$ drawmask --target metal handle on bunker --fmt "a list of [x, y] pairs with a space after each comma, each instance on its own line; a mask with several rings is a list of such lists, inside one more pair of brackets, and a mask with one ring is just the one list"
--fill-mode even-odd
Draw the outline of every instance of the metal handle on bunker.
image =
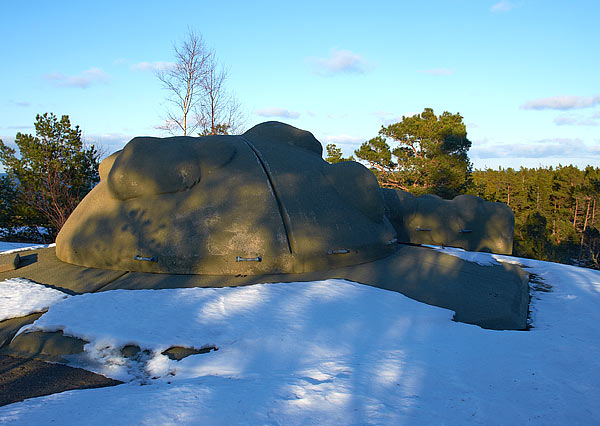
[[327, 253], [328, 255], [339, 254], [345, 254], [350, 253], [350, 250], [346, 249], [336, 249], [334, 250], [328, 250]]
[[246, 258], [238, 256], [236, 256], [235, 261], [237, 262], [250, 261], [261, 262], [263, 257], [259, 256], [252, 258]]
[[136, 254], [134, 257], [134, 260], [142, 261], [157, 262], [158, 260], [156, 256], [150, 257], [144, 257]]

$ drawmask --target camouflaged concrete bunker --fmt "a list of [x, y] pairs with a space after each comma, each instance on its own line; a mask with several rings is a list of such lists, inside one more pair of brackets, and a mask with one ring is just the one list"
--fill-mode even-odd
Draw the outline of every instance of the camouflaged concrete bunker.
[[[310, 133], [279, 122], [268, 122], [256, 126], [240, 136], [177, 137], [165, 138], [137, 137], [100, 164], [101, 181], [84, 199], [68, 219], [57, 238], [56, 256], [64, 262], [95, 268], [162, 273], [223, 275], [309, 272], [372, 261], [395, 253], [398, 237], [401, 242], [452, 244], [475, 250], [484, 249], [508, 253], [512, 244], [511, 211], [482, 201], [452, 202], [457, 213], [449, 216], [447, 206], [438, 206], [423, 197], [415, 199], [393, 190], [381, 190], [373, 174], [361, 164], [354, 162], [329, 164], [322, 159], [322, 146]], [[496, 228], [488, 230], [486, 219], [490, 215], [506, 218], [493, 221]], [[477, 210], [465, 215], [463, 206], [471, 206]], [[479, 217], [468, 224], [464, 219], [470, 214]], [[478, 239], [498, 241], [493, 244], [479, 244]], [[425, 233], [436, 238], [423, 239]], [[500, 216], [493, 212], [502, 209]]]
[[224, 274], [299, 273], [371, 261], [394, 252], [396, 232], [384, 214], [384, 201], [375, 178], [369, 170], [356, 162], [331, 165], [322, 160], [322, 147], [312, 134], [278, 122], [268, 122], [255, 127], [240, 136], [226, 136], [155, 138], [146, 137], [134, 138], [123, 149], [104, 160], [100, 168], [101, 181], [79, 205], [65, 224], [57, 239], [56, 257], [65, 262], [96, 268], [183, 274]]
[[514, 215], [511, 209], [506, 204], [495, 202], [488, 202], [478, 197], [471, 195], [460, 195], [451, 200], [445, 200], [437, 196], [429, 194], [416, 197], [405, 191], [384, 188], [382, 190], [386, 204], [386, 215], [392, 223], [398, 234], [398, 241], [419, 244], [426, 244], [457, 247], [470, 251], [482, 251], [503, 254], [512, 254], [514, 228]]

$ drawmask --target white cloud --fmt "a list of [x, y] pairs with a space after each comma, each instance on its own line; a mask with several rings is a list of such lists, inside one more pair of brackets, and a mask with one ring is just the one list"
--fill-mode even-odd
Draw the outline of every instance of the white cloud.
[[421, 112], [406, 112], [400, 115], [392, 112], [384, 111], [377, 111], [373, 113], [380, 121], [384, 126], [388, 126], [392, 124], [398, 123], [402, 121], [404, 117], [411, 117], [415, 115], [419, 115]]
[[514, 8], [515, 7], [513, 3], [507, 0], [502, 0], [492, 5], [490, 9], [492, 13], [498, 13], [507, 12]]
[[324, 143], [329, 144], [327, 143], [354, 145], [364, 142], [365, 138], [360, 137], [347, 134], [340, 134], [336, 135], [331, 135], [322, 137]]
[[455, 72], [454, 70], [446, 68], [436, 68], [432, 69], [429, 69], [417, 71], [420, 73], [432, 75], [437, 76], [445, 76], [454, 74]]
[[272, 107], [267, 108], [258, 110], [256, 112], [259, 116], [266, 117], [275, 117], [292, 119], [296, 119], [300, 117], [300, 112], [290, 111], [284, 108]]
[[369, 71], [369, 66], [366, 60], [361, 56], [348, 50], [338, 49], [332, 49], [329, 57], [323, 58], [311, 58], [310, 60], [313, 65], [313, 69], [317, 74], [328, 75], [343, 73], [352, 73], [363, 74]]
[[26, 101], [20, 101], [10, 100], [9, 102], [14, 105], [20, 107], [27, 107], [31, 106], [31, 103]]
[[327, 118], [332, 120], [345, 119], [349, 117], [349, 115], [348, 113], [344, 113], [334, 114], [329, 113], [325, 115]]
[[577, 116], [571, 115], [560, 115], [562, 116], [558, 116], [553, 120], [556, 125], [575, 125], [578, 120]]
[[600, 112], [589, 118], [585, 118], [578, 115], [571, 114], [559, 115], [553, 120], [555, 124], [561, 126], [565, 125], [580, 126], [597, 126], [598, 124], [597, 119], [600, 118]]
[[61, 87], [68, 87], [87, 88], [93, 84], [102, 83], [106, 83], [108, 79], [107, 74], [99, 68], [94, 67], [84, 71], [77, 75], [68, 76], [58, 72], [46, 75], [45, 78], [51, 82], [56, 86]]
[[32, 125], [21, 125], [23, 126], [15, 125], [10, 125], [3, 128], [10, 130], [16, 130], [23, 131], [35, 129], [36, 128]]
[[526, 144], [479, 144], [474, 142], [470, 152], [473, 157], [484, 159], [493, 158], [570, 158], [587, 158], [600, 155], [600, 146], [589, 146], [583, 143], [582, 139], [574, 138], [553, 138], [551, 139], [545, 139]]
[[101, 151], [103, 159], [104, 158], [121, 149], [135, 136], [134, 134], [114, 133], [103, 133], [101, 134], [84, 134], [83, 136], [86, 143], [95, 145]]
[[155, 61], [153, 62], [141, 62], [131, 65], [131, 69], [135, 71], [159, 71], [166, 70], [173, 67], [175, 64], [171, 62], [163, 61]]
[[544, 110], [546, 109], [565, 110], [587, 108], [600, 104], [600, 95], [594, 96], [557, 96], [544, 98], [540, 98], [528, 101], [520, 107], [523, 109]]

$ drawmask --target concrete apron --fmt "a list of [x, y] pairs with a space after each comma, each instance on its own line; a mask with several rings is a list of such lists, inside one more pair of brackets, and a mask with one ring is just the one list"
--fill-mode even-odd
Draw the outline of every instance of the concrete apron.
[[[527, 325], [529, 292], [528, 287], [528, 276], [519, 266], [507, 264], [484, 266], [441, 253], [430, 248], [400, 244], [393, 255], [373, 262], [327, 270], [300, 274], [274, 274], [238, 276], [156, 274], [96, 269], [67, 264], [57, 259], [53, 248], [22, 252], [19, 269], [0, 273], [0, 280], [11, 278], [26, 278], [71, 294], [89, 293], [119, 289], [156, 289], [198, 287], [227, 287], [266, 283], [314, 281], [329, 279], [343, 279], [401, 293], [415, 300], [454, 311], [454, 320], [496, 330], [525, 330]], [[58, 333], [30, 333], [14, 337], [21, 326], [34, 322], [41, 314], [33, 314], [28, 316], [0, 322], [0, 354], [57, 361], [62, 361], [63, 356], [83, 351], [84, 342]], [[0, 255], [0, 263], [5, 260]]]

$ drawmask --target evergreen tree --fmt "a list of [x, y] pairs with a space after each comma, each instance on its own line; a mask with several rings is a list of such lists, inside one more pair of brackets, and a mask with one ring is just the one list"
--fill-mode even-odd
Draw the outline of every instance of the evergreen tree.
[[541, 260], [549, 260], [549, 254], [550, 242], [548, 237], [547, 220], [542, 214], [535, 212], [535, 213], [528, 215], [521, 231], [522, 238], [518, 239], [515, 249], [515, 254], [522, 257], [528, 257]]
[[99, 156], [95, 146], [85, 146], [82, 140], [81, 131], [78, 126], [72, 128], [68, 116], [64, 115], [60, 120], [53, 114], [37, 115], [35, 125], [36, 135], [17, 133], [15, 140], [19, 154], [0, 140], [0, 161], [19, 192], [18, 199], [44, 220], [37, 224], [46, 226], [51, 236], [55, 236], [78, 203], [95, 185], [99, 180], [98, 170]]
[[473, 173], [473, 183], [469, 192], [491, 201], [499, 201], [508, 204], [515, 214], [515, 254], [530, 257], [599, 268], [600, 244], [600, 211], [600, 169], [589, 166], [583, 171], [573, 166], [560, 166], [556, 168], [519, 169], [477, 170]]
[[[379, 136], [364, 143], [355, 152], [357, 157], [369, 163], [383, 186], [398, 188], [418, 194], [425, 193], [433, 193], [446, 198], [451, 198], [466, 191], [470, 181], [471, 165], [467, 154], [471, 144], [468, 138], [462, 115], [445, 112], [437, 117], [431, 108], [426, 108], [423, 113], [403, 118], [401, 122], [380, 128]], [[393, 141], [397, 146], [391, 148], [387, 141]]]

